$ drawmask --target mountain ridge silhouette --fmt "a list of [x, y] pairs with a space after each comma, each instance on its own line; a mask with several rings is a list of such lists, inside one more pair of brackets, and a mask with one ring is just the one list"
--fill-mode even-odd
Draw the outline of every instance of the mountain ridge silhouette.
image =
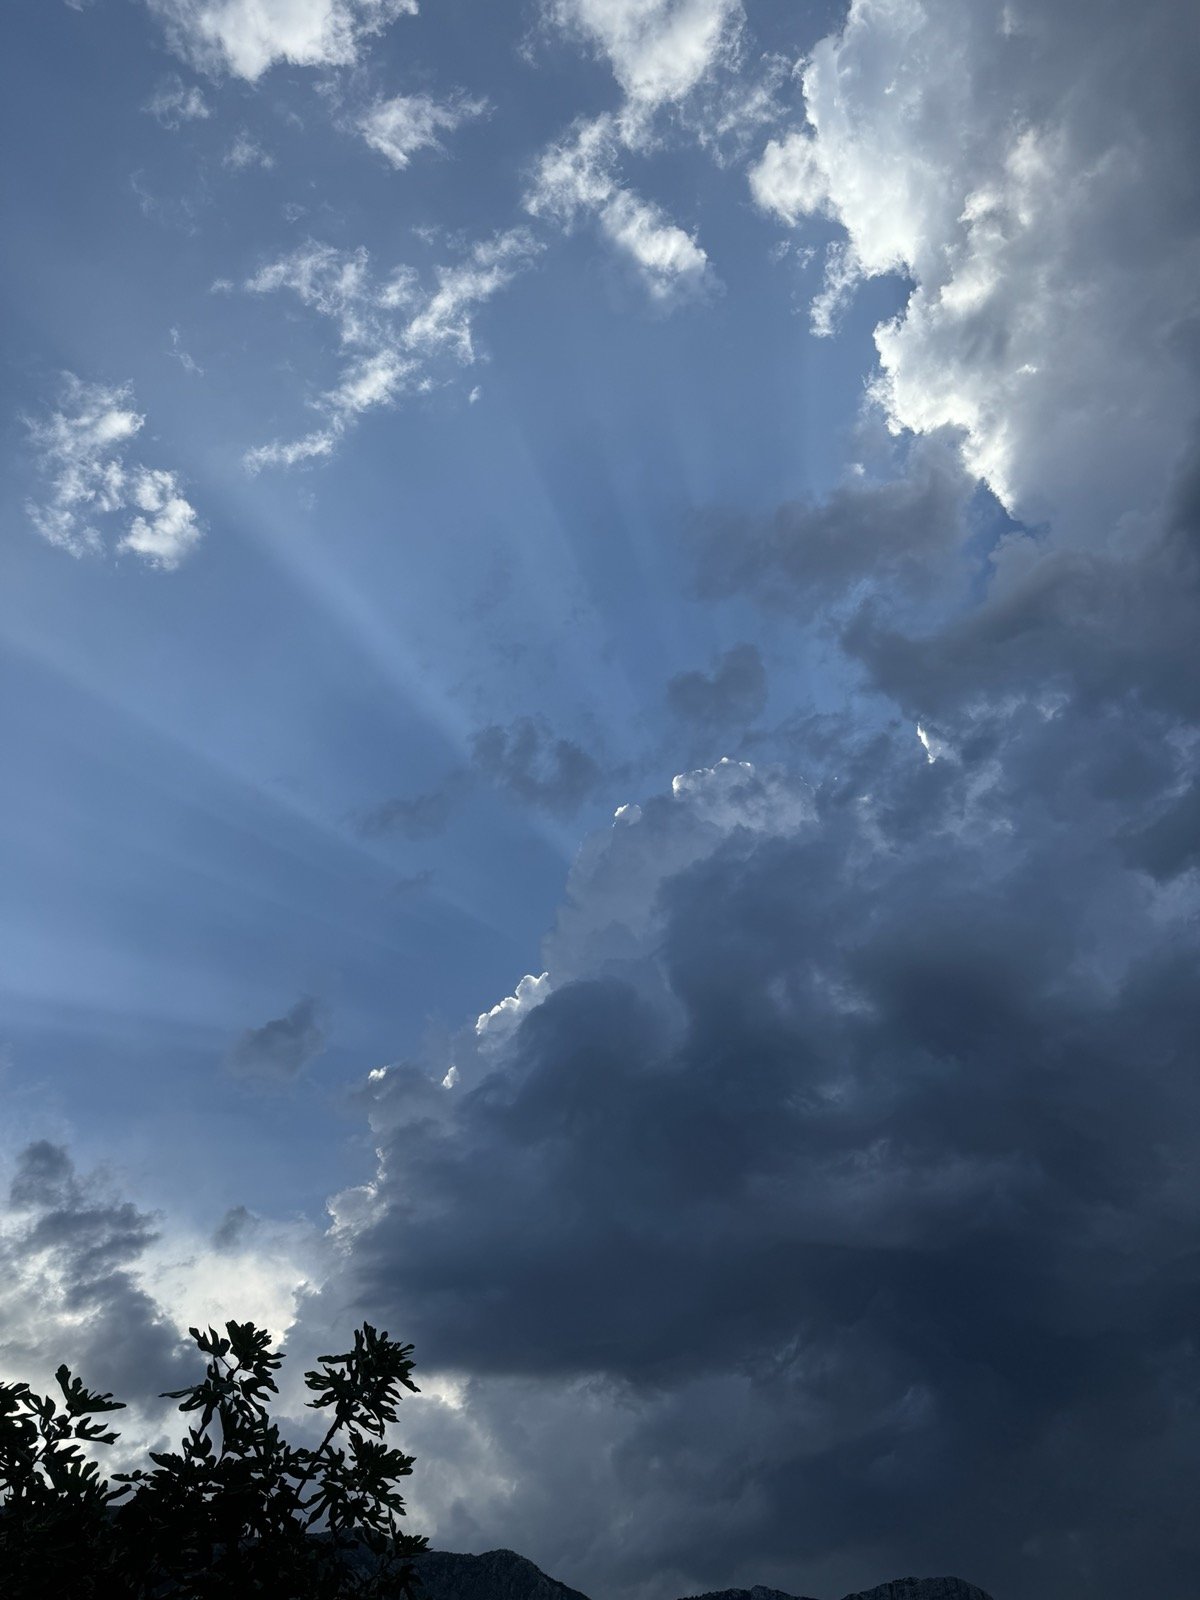
[[[423, 1600], [589, 1600], [588, 1596], [547, 1575], [531, 1561], [511, 1550], [499, 1549], [476, 1554], [429, 1550], [414, 1561], [421, 1579]], [[984, 1590], [953, 1575], [922, 1578], [908, 1577], [891, 1580], [871, 1588], [844, 1595], [840, 1600], [993, 1600]], [[728, 1589], [683, 1597], [679, 1600], [814, 1600], [757, 1584], [750, 1588]]]

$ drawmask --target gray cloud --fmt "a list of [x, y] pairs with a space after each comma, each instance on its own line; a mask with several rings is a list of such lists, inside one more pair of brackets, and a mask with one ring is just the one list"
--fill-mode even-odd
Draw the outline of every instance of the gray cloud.
[[301, 1071], [322, 1053], [326, 1042], [326, 1034], [321, 1022], [317, 1002], [311, 997], [303, 997], [283, 1015], [258, 1027], [247, 1029], [233, 1045], [227, 1058], [227, 1068], [234, 1076], [264, 1085], [282, 1085], [293, 1081]]
[[705, 728], [735, 724], [743, 728], [761, 714], [767, 703], [767, 676], [757, 646], [744, 642], [720, 654], [710, 674], [695, 670], [680, 673], [669, 680], [666, 692], [668, 706], [678, 716]]
[[[1089, 1595], [1177, 1589], [1197, 1552], [1153, 1534], [1162, 1521], [1185, 1526], [1187, 1434], [1176, 1411], [1200, 1375], [1193, 1311], [1200, 1298], [1190, 1129], [1200, 1108], [1189, 1041], [1200, 1034], [1195, 920], [1150, 904], [1112, 831], [1115, 804], [1083, 757], [1098, 733], [1085, 710], [1053, 726], [1036, 711], [994, 708], [974, 747], [930, 762], [913, 735], [842, 746], [841, 782], [818, 789], [728, 766], [699, 774], [584, 850], [546, 960], [553, 983], [490, 1055], [454, 1050], [461, 1081], [447, 1090], [409, 1070], [374, 1085], [373, 1123], [384, 1157], [352, 1258], [358, 1296], [396, 1320], [438, 1364], [472, 1373], [475, 1424], [504, 1437], [516, 1393], [527, 1419], [589, 1393], [582, 1436], [612, 1461], [611, 1473], [525, 1510], [530, 1548], [570, 1581], [583, 1577], [555, 1526], [598, 1505], [626, 1529], [641, 1572], [597, 1538], [586, 1558], [614, 1588], [659, 1573], [680, 1592], [749, 1576], [795, 1590], [836, 1589], [914, 1567], [956, 1567], [994, 1590], [1044, 1600], [1074, 1591], [1086, 1562]], [[1125, 817], [1159, 805], [1153, 773], [1120, 800]], [[502, 1510], [475, 1507], [476, 1533], [494, 1538]], [[468, 1513], [451, 1509], [446, 1525], [466, 1533]]]
[[933, 584], [935, 563], [942, 565], [964, 538], [966, 509], [974, 484], [963, 472], [952, 437], [948, 434], [917, 442], [911, 449], [906, 472], [880, 480], [864, 478], [839, 487], [824, 501], [787, 504], [768, 517], [710, 513], [698, 519], [695, 527], [696, 587], [701, 597], [712, 599], [745, 592], [769, 607], [808, 617], [868, 581], [907, 593]]
[[506, 726], [491, 725], [479, 731], [473, 738], [473, 755], [479, 771], [517, 799], [561, 816], [571, 816], [596, 788], [602, 774], [596, 760], [574, 740], [555, 735], [540, 717], [521, 717]]
[[90, 1385], [155, 1407], [154, 1396], [177, 1380], [182, 1354], [178, 1338], [136, 1276], [140, 1261], [157, 1237], [155, 1219], [114, 1194], [101, 1175], [80, 1176], [64, 1147], [38, 1140], [19, 1152], [10, 1184], [7, 1210], [0, 1233], [0, 1363], [8, 1376], [43, 1384], [60, 1361], [64, 1361]]
[[436, 788], [410, 796], [397, 796], [387, 799], [364, 814], [359, 823], [360, 830], [367, 838], [397, 834], [411, 841], [418, 841], [434, 837], [445, 831], [463, 786], [463, 775], [457, 775]]

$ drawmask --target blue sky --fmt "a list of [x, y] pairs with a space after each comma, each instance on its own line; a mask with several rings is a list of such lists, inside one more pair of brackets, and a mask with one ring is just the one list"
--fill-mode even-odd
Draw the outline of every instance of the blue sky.
[[[948, 1570], [1028, 1600], [1177, 1584], [1196, 1552], [1155, 1534], [1196, 1442], [1163, 1395], [1194, 1393], [1194, 1046], [1197, 700], [1195, 29], [1172, 8], [854, 0], [850, 7], [709, 0], [428, 0], [18, 0], [5, 56], [4, 474], [0, 560], [0, 1081], [5, 1169], [38, 1175], [41, 1211], [13, 1200], [0, 1239], [16, 1288], [0, 1305], [0, 1368], [104, 1360], [109, 1316], [155, 1371], [178, 1361], [174, 1330], [201, 1316], [263, 1316], [299, 1351], [358, 1314], [414, 1337], [431, 1385], [414, 1411], [415, 1513], [446, 1548], [516, 1547], [599, 1600], [659, 1600], [739, 1581], [830, 1593], [915, 1569]], [[700, 1433], [727, 1441], [737, 1493], [702, 1459]]]

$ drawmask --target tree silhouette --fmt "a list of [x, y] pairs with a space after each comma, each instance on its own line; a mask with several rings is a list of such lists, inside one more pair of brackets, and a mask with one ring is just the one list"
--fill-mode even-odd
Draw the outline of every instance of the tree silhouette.
[[116, 1473], [107, 1481], [83, 1445], [110, 1445], [118, 1438], [103, 1419], [124, 1404], [87, 1388], [63, 1364], [55, 1374], [62, 1397], [36, 1395], [25, 1383], [0, 1384], [0, 1592], [8, 1600], [209, 1600], [215, 1596], [275, 1600], [376, 1600], [412, 1594], [417, 1580], [409, 1559], [427, 1547], [426, 1539], [398, 1531], [405, 1506], [395, 1484], [411, 1472], [413, 1459], [384, 1440], [404, 1388], [415, 1393], [410, 1345], [400, 1345], [365, 1322], [355, 1333], [352, 1351], [318, 1358], [321, 1366], [305, 1374], [311, 1408], [329, 1412], [328, 1430], [316, 1449], [289, 1445], [269, 1416], [265, 1397], [278, 1391], [273, 1375], [284, 1359], [254, 1324], [229, 1321], [224, 1332], [189, 1330], [207, 1361], [203, 1381], [167, 1394], [194, 1418], [178, 1451], [150, 1452], [153, 1469]]

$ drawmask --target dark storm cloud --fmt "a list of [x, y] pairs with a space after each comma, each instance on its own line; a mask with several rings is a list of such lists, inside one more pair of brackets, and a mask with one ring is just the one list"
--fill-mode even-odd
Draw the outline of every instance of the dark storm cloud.
[[805, 616], [841, 598], [865, 581], [887, 584], [893, 590], [912, 590], [930, 583], [932, 563], [944, 560], [960, 540], [973, 483], [964, 473], [952, 438], [935, 436], [913, 444], [905, 473], [882, 481], [851, 482], [836, 489], [825, 501], [785, 504], [769, 517], [708, 514], [696, 526], [696, 589], [702, 598], [716, 598], [745, 592], [770, 607]]
[[760, 653], [754, 644], [742, 643], [721, 654], [710, 673], [694, 670], [678, 674], [668, 682], [666, 693], [668, 706], [679, 717], [705, 727], [717, 727], [733, 723], [743, 729], [763, 712], [767, 702], [767, 677]]
[[9, 1190], [9, 1212], [0, 1241], [0, 1270], [8, 1295], [0, 1295], [0, 1356], [6, 1371], [39, 1384], [63, 1360], [88, 1384], [115, 1393], [120, 1400], [150, 1402], [178, 1376], [181, 1347], [173, 1329], [162, 1320], [158, 1306], [137, 1282], [136, 1267], [157, 1236], [153, 1218], [112, 1194], [101, 1178], [79, 1176], [65, 1148], [40, 1140], [20, 1152]]
[[[605, 926], [592, 969], [533, 1008], [486, 1074], [463, 1092], [381, 1086], [381, 1218], [358, 1238], [355, 1257], [364, 1303], [386, 1307], [435, 1362], [486, 1377], [596, 1382], [639, 1398], [616, 1499], [661, 1512], [654, 1562], [699, 1574], [728, 1569], [737, 1554], [715, 1523], [700, 1534], [678, 1503], [695, 1496], [715, 1514], [730, 1487], [724, 1463], [697, 1465], [698, 1435], [743, 1437], [737, 1492], [757, 1509], [739, 1528], [772, 1574], [870, 1549], [881, 1573], [909, 1568], [917, 1551], [1006, 1592], [1047, 1599], [1065, 1592], [1080, 1539], [1097, 1565], [1096, 1597], [1174, 1584], [1198, 1554], [1187, 1542], [1128, 1537], [1125, 1515], [1186, 1526], [1188, 1432], [1178, 1410], [1200, 1380], [1200, 1207], [1189, 1174], [1200, 1093], [1193, 1066], [1200, 1021], [1195, 924], [1157, 922], [1112, 822], [1155, 810], [1163, 776], [1151, 770], [1117, 797], [1096, 791], [1090, 713], [997, 710], [974, 751], [929, 763], [913, 736], [845, 750], [844, 780], [821, 794], [809, 827], [727, 826], [722, 842], [664, 876], [632, 983], [630, 940], [611, 939], [618, 890], [665, 854], [678, 813], [653, 803], [604, 845]], [[650, 1471], [664, 1462], [672, 1493]]]
[[596, 760], [574, 740], [555, 735], [540, 717], [521, 717], [506, 726], [491, 725], [480, 730], [473, 738], [473, 752], [476, 766], [483, 775], [516, 798], [561, 816], [571, 816], [596, 788], [602, 774]]
[[248, 1081], [266, 1085], [281, 1085], [293, 1081], [304, 1068], [321, 1054], [326, 1044], [326, 1034], [320, 1020], [317, 1002], [311, 997], [303, 997], [283, 1015], [258, 1027], [247, 1029], [233, 1045], [227, 1058], [227, 1068], [234, 1075]]

